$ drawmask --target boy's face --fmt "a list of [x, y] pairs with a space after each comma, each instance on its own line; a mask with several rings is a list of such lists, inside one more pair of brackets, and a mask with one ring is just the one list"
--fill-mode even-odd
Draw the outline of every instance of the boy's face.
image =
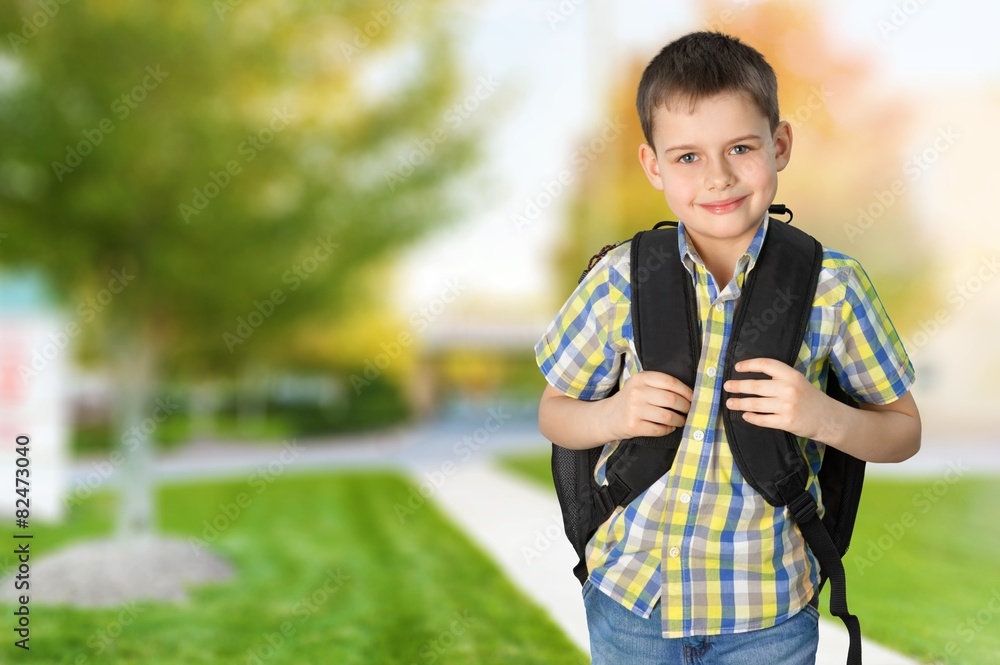
[[791, 147], [791, 129], [783, 120], [772, 135], [767, 119], [747, 96], [737, 93], [724, 93], [699, 100], [691, 113], [685, 99], [667, 108], [662, 106], [655, 109], [653, 128], [655, 149], [644, 142], [639, 151], [640, 161], [653, 188], [663, 191], [670, 208], [684, 224], [703, 260], [712, 260], [705, 253], [715, 247], [741, 251], [747, 247], [775, 196], [777, 188], [777, 173], [788, 164]]

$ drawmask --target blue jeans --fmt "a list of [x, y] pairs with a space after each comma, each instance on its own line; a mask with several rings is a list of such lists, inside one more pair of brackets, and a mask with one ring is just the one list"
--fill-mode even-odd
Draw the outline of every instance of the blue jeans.
[[744, 633], [680, 638], [662, 638], [660, 602], [647, 619], [633, 613], [605, 594], [588, 580], [582, 590], [590, 638], [593, 665], [814, 665], [818, 644], [818, 611], [809, 605], [786, 621], [773, 627]]

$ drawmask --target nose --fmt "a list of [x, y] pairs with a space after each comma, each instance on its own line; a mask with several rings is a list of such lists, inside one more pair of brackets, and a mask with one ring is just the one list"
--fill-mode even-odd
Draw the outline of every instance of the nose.
[[725, 189], [733, 185], [735, 180], [735, 175], [727, 161], [724, 159], [714, 159], [708, 164], [705, 175], [705, 184], [708, 189], [713, 190], [718, 190]]

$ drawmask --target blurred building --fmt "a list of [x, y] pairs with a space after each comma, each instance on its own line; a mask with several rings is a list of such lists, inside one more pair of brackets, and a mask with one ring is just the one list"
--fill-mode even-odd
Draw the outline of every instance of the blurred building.
[[[66, 469], [69, 435], [69, 415], [67, 385], [67, 371], [72, 358], [74, 327], [54, 307], [40, 278], [32, 274], [0, 274], [0, 465], [7, 483], [14, 484], [15, 468], [23, 468], [16, 445], [21, 436], [29, 437], [27, 485], [18, 483], [17, 488], [27, 488], [29, 519], [59, 520], [64, 514], [63, 494], [66, 488]], [[11, 490], [8, 500], [0, 502], [0, 514], [15, 515], [15, 495]]]
[[[996, 380], [1000, 375], [1000, 352], [995, 341], [1000, 330], [1000, 227], [996, 222], [995, 192], [990, 178], [996, 171], [994, 157], [1000, 149], [1000, 135], [995, 124], [1000, 111], [1000, 98], [995, 91], [964, 88], [922, 100], [919, 137], [915, 137], [914, 155], [921, 153], [928, 167], [911, 191], [921, 215], [915, 222], [927, 244], [936, 249], [939, 277], [938, 288], [944, 304], [926, 314], [917, 329], [903, 338], [918, 375], [913, 389], [927, 433], [948, 438], [965, 435], [976, 437], [995, 436], [1000, 422], [1000, 389]], [[933, 136], [947, 136], [949, 140], [929, 141]]]
[[533, 347], [542, 334], [544, 324], [531, 322], [452, 319], [437, 322], [428, 329], [419, 348], [416, 371], [406, 387], [408, 400], [419, 417], [477, 412], [485, 405], [503, 404], [520, 416], [527, 417], [533, 413], [545, 381], [534, 364]]

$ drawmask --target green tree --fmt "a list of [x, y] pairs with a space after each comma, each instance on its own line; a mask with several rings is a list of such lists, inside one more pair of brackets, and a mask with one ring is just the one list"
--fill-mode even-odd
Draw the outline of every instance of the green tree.
[[[162, 378], [201, 378], [281, 357], [290, 332], [318, 314], [330, 315], [350, 306], [350, 276], [458, 216], [458, 204], [444, 185], [476, 159], [475, 122], [448, 122], [448, 109], [464, 91], [445, 17], [449, 2], [397, 3], [215, 0], [181, 0], [169, 3], [15, 3], [0, 19], [0, 220], [6, 237], [0, 255], [2, 265], [41, 267], [100, 358], [116, 368], [120, 388], [118, 426], [123, 436], [150, 413], [152, 391]], [[130, 489], [120, 527], [127, 532], [150, 530], [153, 517], [145, 437], [132, 437]]]

